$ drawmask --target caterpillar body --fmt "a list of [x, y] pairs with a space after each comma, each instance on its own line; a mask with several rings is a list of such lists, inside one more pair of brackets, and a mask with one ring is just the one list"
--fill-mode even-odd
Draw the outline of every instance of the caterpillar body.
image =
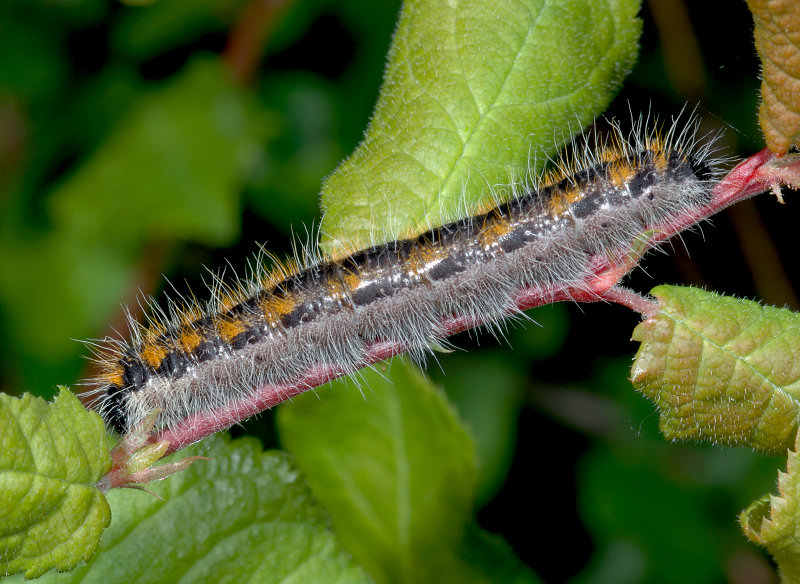
[[[664, 137], [640, 123], [628, 136], [615, 124], [611, 138], [596, 147], [576, 147], [573, 156], [528, 185], [516, 186], [508, 200], [416, 235], [374, 245], [335, 257], [316, 257], [266, 273], [260, 261], [249, 280], [230, 286], [215, 284], [208, 305], [171, 303], [170, 315], [152, 316], [147, 326], [130, 321], [131, 340], [106, 339], [97, 350], [100, 374], [90, 382], [94, 408], [122, 434], [134, 427], [155, 408], [161, 409], [159, 425], [166, 430], [193, 416], [228, 412], [226, 426], [237, 421], [235, 413], [261, 386], [282, 387], [308, 378], [309, 371], [327, 368], [338, 375], [352, 373], [374, 361], [375, 347], [382, 343], [401, 348], [419, 359], [452, 332], [451, 322], [494, 326], [518, 311], [520, 290], [554, 301], [577, 297], [572, 291], [592, 292], [586, 283], [600, 263], [617, 266], [616, 279], [635, 266], [641, 251], [652, 243], [647, 235], [673, 219], [710, 203], [712, 186], [723, 176], [724, 160], [713, 156], [713, 140], [702, 142], [697, 137], [697, 120], [692, 120], [680, 130], [674, 125]], [[243, 416], [251, 415], [254, 408], [242, 406]]]

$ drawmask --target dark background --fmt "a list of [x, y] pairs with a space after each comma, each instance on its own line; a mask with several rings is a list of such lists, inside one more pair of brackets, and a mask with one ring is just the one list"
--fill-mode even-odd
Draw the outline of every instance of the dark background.
[[[125, 327], [120, 304], [136, 305], [138, 291], [158, 296], [165, 287], [164, 273], [180, 292], [203, 289], [204, 267], [229, 264], [241, 274], [259, 242], [278, 255], [289, 252], [290, 229], [319, 219], [317, 195], [321, 180], [358, 144], [375, 100], [400, 2], [387, 0], [298, 0], [272, 4], [242, 0], [163, 0], [143, 6], [105, 1], [6, 0], [0, 6], [0, 383], [3, 391], [51, 396], [57, 384], [72, 384], [92, 372], [83, 346], [69, 339], [99, 338]], [[504, 534], [519, 556], [549, 582], [775, 582], [767, 557], [743, 538], [735, 520], [739, 510], [773, 487], [780, 461], [741, 449], [667, 443], [658, 433], [655, 407], [633, 391], [626, 377], [637, 345], [628, 339], [638, 317], [622, 307], [561, 305], [538, 309], [530, 315], [543, 326], [514, 327], [503, 343], [486, 334], [461, 334], [454, 342], [468, 351], [438, 356], [428, 372], [445, 386], [462, 415], [486, 443], [478, 522], [491, 531]], [[664, 119], [695, 103], [708, 131], [723, 129], [727, 153], [745, 157], [764, 147], [756, 119], [759, 65], [752, 43], [752, 22], [744, 2], [653, 0], [644, 4], [640, 60], [606, 115], [629, 119], [629, 110], [657, 112]], [[789, 193], [785, 208], [766, 196], [737, 206], [668, 246], [666, 254], [650, 254], [627, 283], [642, 293], [660, 283], [683, 283], [796, 308], [799, 270], [793, 258], [797, 203]], [[131, 146], [145, 129], [130, 121], [137, 107], [158, 114], [162, 98], [194, 64], [220, 61], [234, 78], [227, 90], [248, 118], [230, 123], [243, 131], [231, 138], [237, 154], [232, 169], [218, 171], [219, 186], [209, 197], [223, 202], [234, 220], [201, 219], [189, 226], [160, 221], [174, 213], [184, 189], [157, 182], [188, 154], [171, 150], [160, 165], [138, 166]], [[123, 225], [127, 207], [124, 192], [106, 193], [102, 169], [86, 170], [104, 151], [131, 181], [153, 179], [159, 191]], [[186, 148], [195, 148], [212, 160], [228, 151], [202, 131], [203, 119], [193, 118], [191, 100], [200, 95], [190, 89], [173, 89]], [[235, 430], [259, 435], [267, 447], [279, 447], [270, 413]], [[122, 215], [101, 217], [103, 197], [122, 201]], [[501, 409], [507, 422], [498, 428], [483, 411]], [[529, 504], [551, 498], [553, 505]]]

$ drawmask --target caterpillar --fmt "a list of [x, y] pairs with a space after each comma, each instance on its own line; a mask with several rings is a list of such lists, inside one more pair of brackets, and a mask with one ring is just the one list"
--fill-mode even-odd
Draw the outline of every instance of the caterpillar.
[[509, 196], [454, 221], [408, 236], [332, 256], [307, 253], [296, 262], [267, 271], [259, 257], [248, 279], [228, 284], [215, 280], [208, 303], [170, 301], [168, 311], [152, 311], [145, 326], [129, 317], [130, 339], [106, 339], [93, 345], [100, 373], [89, 381], [92, 405], [120, 434], [131, 430], [155, 408], [160, 409], [159, 427], [169, 429], [193, 416], [224, 418], [223, 427], [254, 413], [253, 396], [259, 387], [305, 384], [310, 371], [334, 371], [333, 376], [350, 374], [372, 363], [382, 344], [421, 360], [453, 331], [477, 325], [496, 327], [508, 316], [519, 315], [519, 295], [522, 290], [546, 301], [600, 299], [587, 282], [597, 274], [597, 265], [613, 266], [615, 282], [635, 266], [642, 252], [656, 241], [648, 236], [676, 217], [686, 216], [710, 203], [712, 188], [723, 175], [727, 161], [715, 154], [715, 139], [700, 139], [696, 117], [681, 126], [674, 123], [664, 135], [640, 120], [628, 134], [614, 123], [610, 137], [593, 146], [587, 138], [557, 160], [555, 168], [526, 183], [511, 185]]

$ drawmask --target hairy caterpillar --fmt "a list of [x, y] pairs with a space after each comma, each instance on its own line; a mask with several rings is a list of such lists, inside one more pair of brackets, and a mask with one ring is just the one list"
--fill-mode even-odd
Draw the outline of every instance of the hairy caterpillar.
[[208, 304], [170, 305], [169, 314], [152, 315], [147, 326], [130, 321], [131, 337], [129, 341], [108, 339], [95, 349], [102, 372], [92, 381], [93, 405], [113, 427], [124, 434], [155, 408], [161, 409], [160, 426], [168, 429], [192, 417], [219, 418], [221, 428], [256, 412], [253, 395], [263, 386], [311, 385], [308, 372], [324, 370], [328, 378], [353, 372], [374, 362], [381, 346], [391, 347], [388, 354], [404, 349], [418, 359], [453, 331], [481, 324], [491, 326], [520, 311], [519, 293], [535, 294], [543, 302], [606, 299], [588, 283], [605, 269], [610, 275], [609, 289], [630, 270], [663, 226], [710, 204], [712, 188], [722, 177], [725, 160], [713, 156], [713, 141], [698, 141], [696, 119], [680, 127], [673, 125], [664, 137], [640, 121], [628, 136], [615, 125], [611, 137], [596, 147], [574, 147], [575, 154], [530, 184], [514, 186], [511, 198], [456, 221], [429, 229], [416, 236], [382, 243], [339, 256], [302, 258], [297, 267], [284, 265], [267, 274], [259, 259], [250, 279], [230, 285], [214, 284]]

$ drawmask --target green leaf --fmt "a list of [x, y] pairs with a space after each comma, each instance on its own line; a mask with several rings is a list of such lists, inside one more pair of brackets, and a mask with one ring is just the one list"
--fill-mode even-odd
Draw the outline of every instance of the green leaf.
[[218, 437], [181, 452], [176, 456], [207, 455], [211, 460], [197, 462], [185, 471], [148, 486], [161, 500], [148, 493], [127, 489], [111, 491], [108, 497], [115, 518], [105, 534], [99, 552], [88, 565], [58, 578], [58, 582], [104, 583], [108, 582], [173, 583], [305, 582], [346, 584], [371, 582], [369, 578], [340, 547], [330, 527], [327, 515], [314, 501], [299, 472], [283, 452], [264, 452], [259, 442], [253, 439], [231, 440]]
[[637, 326], [632, 339], [643, 342], [634, 361], [631, 375], [634, 386], [657, 405], [661, 416], [660, 427], [668, 439], [710, 440], [719, 444], [748, 446], [768, 453], [780, 453], [792, 446], [797, 429], [798, 401], [800, 394], [800, 362], [795, 358], [800, 342], [800, 317], [791, 311], [760, 305], [751, 301], [721, 296], [694, 288], [659, 286], [650, 291], [661, 303], [658, 314]]
[[510, 173], [524, 177], [532, 156], [559, 148], [555, 138], [564, 133], [565, 140], [606, 108], [635, 61], [641, 24], [636, 17], [640, 4], [635, 0], [613, 0], [601, 3], [590, 0], [508, 0], [452, 2], [441, 0], [413, 0], [405, 2], [391, 49], [384, 84], [363, 142], [324, 184], [321, 201], [326, 214], [321, 227], [329, 249], [388, 240], [424, 225], [441, 223], [492, 197], [487, 185], [507, 184]]
[[86, 410], [72, 392], [63, 388], [52, 404], [28, 394], [18, 399], [0, 393], [0, 575], [24, 572], [27, 578], [34, 578], [52, 569], [63, 571], [69, 570], [92, 556], [99, 542], [100, 536], [110, 521], [110, 511], [105, 496], [93, 485], [111, 468], [106, 431], [100, 415]]
[[788, 584], [800, 581], [800, 505], [800, 458], [797, 453], [800, 448], [800, 439], [794, 444], [794, 451], [788, 451], [787, 472], [778, 472], [778, 496], [768, 495], [757, 500], [740, 514], [740, 523], [745, 534], [752, 542], [765, 546], [773, 556], [779, 567], [782, 582]]
[[334, 381], [324, 393], [324, 400], [313, 394], [300, 396], [278, 410], [278, 422], [281, 440], [295, 457], [316, 496], [331, 514], [334, 526], [345, 545], [362, 565], [380, 582], [422, 582], [445, 550], [451, 549], [461, 539], [466, 518], [470, 516], [476, 481], [476, 473], [472, 440], [441, 393], [418, 370], [394, 359], [388, 372], [371, 371], [364, 373], [365, 395], [345, 381]]
[[[479, 551], [477, 545], [468, 558], [460, 557], [471, 520], [477, 475], [472, 441], [440, 390], [431, 384], [417, 369], [396, 358], [387, 372], [368, 371], [363, 374], [364, 394], [345, 381], [333, 382], [321, 395], [301, 395], [278, 409], [278, 423], [281, 439], [298, 462], [318, 500], [327, 508], [344, 545], [378, 582], [486, 582], [478, 567], [467, 562], [471, 558], [503, 556], [490, 546]], [[516, 560], [509, 552], [509, 562]]]

